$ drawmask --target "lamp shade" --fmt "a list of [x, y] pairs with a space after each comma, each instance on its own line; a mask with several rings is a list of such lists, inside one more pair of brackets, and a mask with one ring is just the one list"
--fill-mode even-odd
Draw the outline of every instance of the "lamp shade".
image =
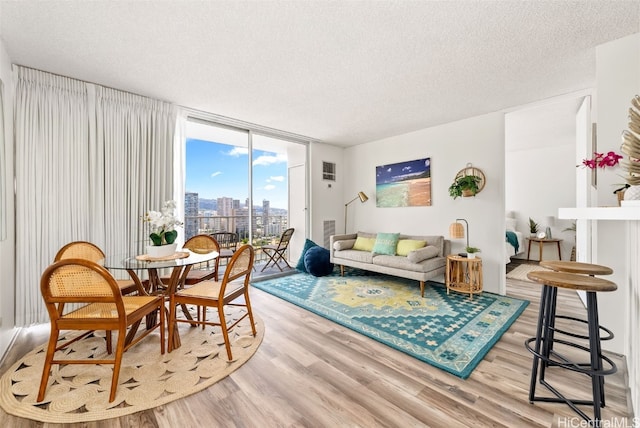
[[359, 193], [358, 191], [358, 196], [361, 201], [362, 202], [366, 202], [368, 199], [368, 197], [364, 192], [360, 191]]
[[456, 222], [451, 224], [449, 228], [449, 232], [450, 238], [455, 239], [460, 239], [465, 237], [464, 226], [460, 223]]

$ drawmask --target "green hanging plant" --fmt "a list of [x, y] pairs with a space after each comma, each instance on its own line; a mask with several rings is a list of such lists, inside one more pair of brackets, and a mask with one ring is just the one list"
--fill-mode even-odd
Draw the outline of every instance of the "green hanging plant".
[[473, 175], [464, 175], [456, 178], [449, 188], [449, 195], [455, 199], [458, 197], [463, 197], [474, 196], [480, 191], [479, 186], [481, 181], [480, 177]]

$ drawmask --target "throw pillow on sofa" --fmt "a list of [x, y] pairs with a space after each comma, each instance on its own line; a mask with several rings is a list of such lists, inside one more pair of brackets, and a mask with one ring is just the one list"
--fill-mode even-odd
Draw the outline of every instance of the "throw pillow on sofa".
[[309, 249], [317, 246], [318, 245], [314, 242], [306, 238], [301, 255], [296, 265], [296, 270], [307, 273], [307, 268], [306, 270], [304, 258], [306, 253]]
[[403, 239], [399, 239], [396, 252], [398, 256], [408, 256], [409, 252], [426, 246], [427, 242], [423, 240]]
[[370, 238], [358, 236], [352, 248], [355, 250], [365, 251], [369, 252], [373, 251], [373, 250], [376, 240], [375, 238]]
[[331, 274], [333, 270], [333, 265], [330, 261], [330, 251], [320, 246], [316, 246], [309, 249], [304, 256], [304, 262], [306, 271], [316, 277], [325, 276]]
[[334, 242], [334, 249], [339, 251], [342, 250], [352, 249], [353, 248], [356, 241], [355, 239], [350, 239], [346, 240], [342, 240]]
[[424, 260], [436, 257], [439, 253], [439, 249], [434, 246], [427, 246], [425, 247], [411, 251], [407, 256], [408, 260], [413, 263], [418, 263]]
[[399, 238], [400, 233], [378, 233], [375, 242], [373, 249], [373, 253], [383, 255], [395, 255]]

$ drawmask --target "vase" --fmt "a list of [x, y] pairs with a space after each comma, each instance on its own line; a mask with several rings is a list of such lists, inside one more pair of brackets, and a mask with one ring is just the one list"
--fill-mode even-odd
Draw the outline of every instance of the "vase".
[[169, 256], [173, 255], [176, 251], [177, 243], [169, 244], [158, 246], [150, 245], [152, 246], [147, 246], [147, 255], [154, 258], [160, 258]]
[[636, 185], [631, 186], [625, 190], [624, 195], [624, 201], [635, 200], [640, 200], [640, 186]]

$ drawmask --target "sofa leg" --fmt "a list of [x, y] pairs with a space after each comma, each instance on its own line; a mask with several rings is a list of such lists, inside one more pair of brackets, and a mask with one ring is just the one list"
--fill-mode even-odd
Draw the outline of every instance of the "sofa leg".
[[344, 276], [344, 265], [340, 265], [340, 275], [343, 276]]
[[420, 281], [420, 287], [421, 293], [421, 297], [424, 298], [424, 293], [425, 283], [424, 281]]

